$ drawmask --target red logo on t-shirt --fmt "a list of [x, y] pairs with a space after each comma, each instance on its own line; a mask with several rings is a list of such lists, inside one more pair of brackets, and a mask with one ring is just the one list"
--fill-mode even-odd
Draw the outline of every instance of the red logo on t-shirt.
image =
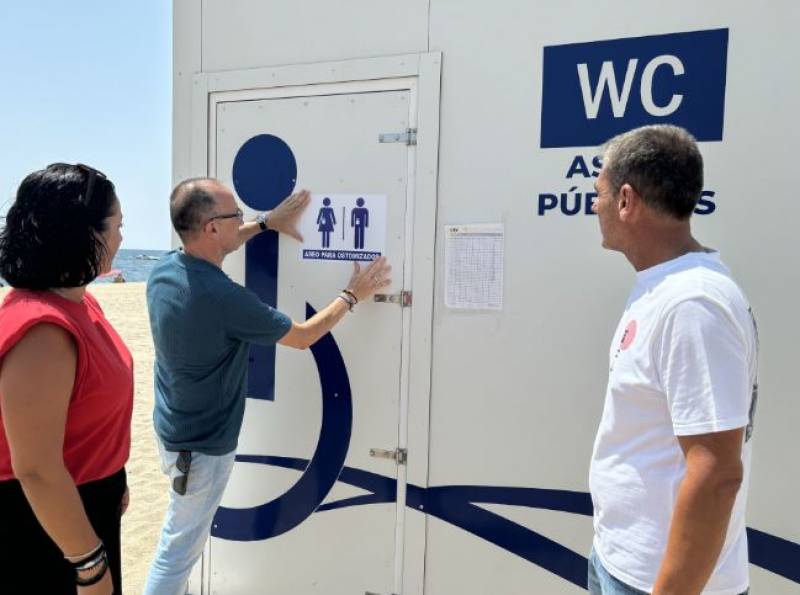
[[637, 323], [635, 320], [631, 320], [627, 325], [622, 337], [620, 345], [620, 350], [626, 350], [633, 342], [635, 338], [637, 330]]

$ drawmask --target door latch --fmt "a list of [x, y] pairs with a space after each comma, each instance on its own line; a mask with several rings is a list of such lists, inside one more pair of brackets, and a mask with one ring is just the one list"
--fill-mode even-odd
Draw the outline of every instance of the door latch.
[[402, 307], [410, 307], [413, 302], [413, 296], [411, 291], [401, 291], [400, 293], [394, 294], [374, 294], [374, 301], [380, 303], [391, 303], [400, 305]]
[[407, 449], [403, 448], [399, 448], [391, 450], [372, 448], [370, 451], [370, 456], [378, 458], [381, 458], [393, 460], [399, 465], [403, 465], [407, 464]]
[[408, 128], [405, 132], [397, 133], [385, 133], [379, 134], [379, 143], [401, 143], [410, 146], [417, 145], [417, 128]]

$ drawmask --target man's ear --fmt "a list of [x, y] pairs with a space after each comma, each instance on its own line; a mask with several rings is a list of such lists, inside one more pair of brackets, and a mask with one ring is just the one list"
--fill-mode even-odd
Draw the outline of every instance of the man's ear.
[[642, 205], [641, 197], [635, 189], [630, 184], [626, 183], [621, 186], [619, 193], [619, 199], [617, 205], [620, 220], [625, 221], [630, 221], [638, 216], [640, 210]]

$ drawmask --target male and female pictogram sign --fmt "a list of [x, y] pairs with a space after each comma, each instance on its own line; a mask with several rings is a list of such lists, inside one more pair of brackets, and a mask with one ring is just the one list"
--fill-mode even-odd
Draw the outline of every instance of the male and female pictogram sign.
[[304, 239], [300, 254], [300, 260], [370, 261], [385, 253], [386, 219], [386, 196], [373, 194], [312, 194], [311, 201], [300, 222], [299, 227]]

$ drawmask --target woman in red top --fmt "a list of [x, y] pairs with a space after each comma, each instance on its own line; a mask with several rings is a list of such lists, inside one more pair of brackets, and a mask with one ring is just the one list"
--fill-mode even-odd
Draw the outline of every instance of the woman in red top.
[[112, 183], [101, 173], [84, 165], [55, 164], [27, 176], [21, 184], [0, 236], [0, 274], [13, 288], [0, 307], [0, 571], [0, 591], [5, 593], [105, 595], [122, 593], [120, 579], [120, 518], [128, 503], [124, 466], [129, 455], [133, 388], [132, 356], [106, 319], [97, 301], [86, 291], [86, 285], [109, 269], [121, 242], [122, 212]]

